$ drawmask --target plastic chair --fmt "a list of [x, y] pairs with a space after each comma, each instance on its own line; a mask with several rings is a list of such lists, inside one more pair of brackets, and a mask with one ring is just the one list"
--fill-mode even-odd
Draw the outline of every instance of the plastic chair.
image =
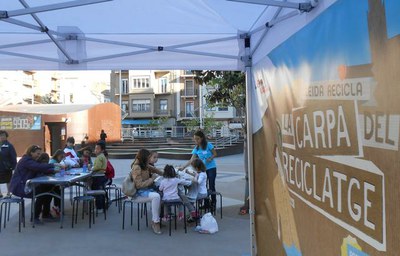
[[146, 227], [148, 227], [148, 223], [147, 206], [148, 198], [133, 198], [125, 200], [124, 199], [123, 206], [123, 216], [122, 229], [124, 229], [125, 225], [125, 214], [126, 204], [130, 203], [131, 209], [130, 213], [131, 213], [130, 217], [131, 223], [131, 227], [133, 224], [133, 205], [136, 204], [137, 204], [137, 216], [138, 232], [140, 229], [140, 220], [141, 216], [140, 212], [140, 208], [144, 209], [142, 213], [145, 215], [146, 221]]
[[18, 220], [19, 228], [19, 232], [21, 232], [21, 222], [23, 223], [23, 227], [25, 227], [25, 205], [24, 200], [21, 196], [21, 198], [9, 197], [5, 197], [7, 198], [0, 199], [0, 233], [1, 231], [1, 223], [3, 215], [3, 208], [5, 212], [4, 221], [4, 230], [6, 227], [6, 221], [9, 221], [11, 204], [15, 203], [19, 205], [19, 216]]
[[[111, 204], [113, 200], [114, 202], [115, 200], [115, 204], [118, 208], [118, 212], [119, 214], [122, 208], [122, 202], [121, 202], [123, 198], [122, 195], [122, 189], [114, 184], [110, 184], [105, 187], [106, 192], [107, 192], [109, 204]], [[114, 190], [114, 199], [112, 200], [110, 200], [111, 196], [111, 191]]]
[[[213, 192], [209, 192], [209, 195], [218, 195], [220, 198], [220, 216], [222, 220], [223, 215], [222, 210], [223, 206], [222, 208], [223, 204], [222, 199], [223, 198], [221, 193], [216, 191], [211, 191]], [[215, 214], [217, 210], [215, 207]]]
[[[174, 209], [174, 215], [175, 227], [175, 231], [177, 228], [177, 216], [176, 211], [177, 207], [183, 206], [184, 214], [183, 216], [185, 233], [187, 233], [186, 216], [186, 208], [182, 201], [180, 200], [174, 200], [170, 201], [162, 201], [164, 206], [164, 207], [168, 209], [168, 212], [171, 212], [170, 209], [172, 206]], [[170, 215], [169, 222], [169, 236], [171, 236], [171, 233], [172, 219]]]
[[[84, 195], [96, 197], [94, 198], [97, 200], [96, 196], [103, 196], [104, 200], [104, 206], [103, 210], [104, 216], [105, 221], [107, 219], [106, 216], [107, 207], [106, 196], [106, 191], [104, 190], [86, 190], [85, 192], [84, 190]], [[96, 208], [96, 217], [98, 213]]]
[[[82, 215], [82, 219], [84, 219], [84, 216], [85, 202], [88, 202], [89, 208], [89, 228], [91, 228], [92, 218], [93, 218], [93, 224], [95, 224], [95, 215], [94, 206], [95, 198], [92, 196], [87, 195], [85, 196], [77, 196], [73, 198], [73, 202], [72, 219], [72, 229], [74, 226], [74, 221], [77, 225], [78, 211], [79, 202], [81, 201], [83, 202]], [[75, 206], [76, 204], [76, 208]]]

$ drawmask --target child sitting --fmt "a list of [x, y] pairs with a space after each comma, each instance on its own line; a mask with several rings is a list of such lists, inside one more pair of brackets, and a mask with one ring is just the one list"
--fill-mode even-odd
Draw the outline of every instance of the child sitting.
[[156, 151], [152, 151], [150, 152], [149, 161], [149, 165], [153, 166], [154, 167], [158, 160], [158, 152]]
[[80, 158], [80, 165], [82, 166], [84, 165], [89, 166], [93, 164], [91, 159], [92, 149], [88, 146], [81, 149], [80, 149], [78, 153], [81, 155]]
[[[194, 159], [191, 163], [191, 165], [196, 172], [197, 173], [191, 173], [190, 171], [186, 171], [186, 174], [187, 173], [194, 176], [192, 185], [190, 187], [188, 192], [187, 197], [190, 200], [195, 202], [196, 200], [201, 199], [207, 198], [208, 195], [207, 190], [207, 182], [206, 167], [203, 162], [199, 159]], [[197, 217], [197, 215], [195, 212], [195, 216], [191, 215], [188, 220], [188, 222], [193, 222], [195, 221], [195, 217]]]
[[[68, 167], [64, 161], [65, 157], [65, 154], [63, 150], [59, 149], [53, 154], [52, 159], [48, 160], [48, 163], [59, 163], [63, 165], [67, 168]], [[54, 203], [53, 201], [54, 206], [52, 208], [53, 216], [54, 214], [57, 218], [58, 217], [60, 216], [60, 212], [61, 202], [60, 198], [54, 197], [53, 196]], [[54, 186], [53, 190], [56, 194], [60, 195], [61, 193], [60, 189], [58, 186]]]
[[[164, 179], [160, 182], [159, 190], [163, 192], [163, 195], [162, 200], [165, 201], [182, 201], [187, 208], [188, 208], [191, 213], [191, 216], [195, 217], [196, 216], [194, 208], [192, 204], [187, 200], [181, 200], [181, 198], [179, 194], [178, 193], [178, 185], [180, 184], [184, 184], [187, 182], [184, 180], [176, 177], [176, 173], [174, 167], [170, 165], [166, 165], [164, 169], [164, 173], [163, 175]], [[170, 209], [167, 209], [166, 214], [163, 220], [166, 221], [170, 216]], [[179, 214], [179, 219], [182, 219], [184, 217], [182, 211], [180, 211]]]

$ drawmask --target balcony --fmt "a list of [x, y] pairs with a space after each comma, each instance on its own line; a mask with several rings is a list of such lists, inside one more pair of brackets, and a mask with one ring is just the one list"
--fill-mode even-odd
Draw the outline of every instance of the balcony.
[[194, 73], [190, 70], [185, 70], [183, 74], [184, 77], [193, 77], [194, 75]]
[[197, 118], [199, 115], [199, 111], [197, 110], [195, 111], [189, 112], [181, 111], [179, 115], [180, 118], [185, 119]]
[[180, 92], [180, 96], [186, 98], [196, 98], [198, 95], [198, 90], [196, 89], [192, 89], [190, 90], [181, 90]]
[[155, 111], [155, 113], [156, 116], [172, 116], [172, 112], [174, 111], [170, 110], [159, 110], [161, 109]]
[[173, 88], [169, 86], [168, 87], [166, 90], [162, 91], [161, 90], [155, 93], [157, 95], [173, 94], [174, 92]]

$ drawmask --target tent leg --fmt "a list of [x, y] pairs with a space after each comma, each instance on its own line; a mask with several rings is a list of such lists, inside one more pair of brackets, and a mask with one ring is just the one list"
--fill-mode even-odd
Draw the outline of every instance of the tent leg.
[[[252, 132], [253, 134], [252, 121], [252, 101], [253, 103], [252, 97], [253, 93], [252, 82], [252, 72], [251, 61], [245, 62], [246, 69], [246, 110], [247, 142], [247, 165], [249, 188], [249, 200], [250, 212], [249, 210], [250, 218], [250, 229], [251, 253], [252, 256], [256, 256], [257, 254], [256, 240], [255, 225], [255, 216], [254, 193], [254, 186], [253, 151], [253, 139]], [[249, 59], [247, 60], [251, 60], [250, 55], [250, 40], [248, 37], [248, 43], [245, 43], [246, 47], [245, 46], [246, 53]]]

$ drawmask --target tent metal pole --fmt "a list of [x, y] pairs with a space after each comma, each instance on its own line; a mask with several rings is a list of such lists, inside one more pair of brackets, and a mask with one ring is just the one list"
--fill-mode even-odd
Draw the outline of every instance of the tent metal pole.
[[113, 1], [111, 0], [77, 0], [75, 1], [71, 1], [62, 3], [52, 4], [34, 7], [22, 9], [11, 11], [7, 11], [6, 17], [12, 17], [24, 15], [37, 13], [50, 11], [69, 8], [82, 6], [87, 5], [100, 3], [104, 2]]
[[249, 200], [250, 212], [249, 210], [250, 218], [250, 229], [251, 255], [256, 256], [257, 254], [255, 222], [254, 183], [253, 144], [253, 133], [252, 135], [253, 128], [252, 122], [253, 118], [252, 113], [252, 97], [253, 93], [252, 78], [252, 62], [250, 52], [250, 37], [245, 37], [245, 52], [246, 56], [244, 61], [246, 74], [246, 111], [247, 141], [247, 165], [249, 188]]
[[121, 111], [122, 109], [122, 70], [120, 70], [119, 73], [119, 93], [120, 95], [119, 100], [119, 104]]
[[33, 41], [18, 43], [2, 45], [0, 45], [0, 49], [12, 48], [17, 47], [28, 46], [38, 44], [42, 44], [49, 43], [52, 41], [49, 39], [44, 39], [46, 40], [41, 40]]
[[117, 58], [121, 57], [125, 57], [135, 55], [143, 54], [153, 52], [156, 50], [140, 50], [142, 51], [137, 51], [124, 53], [111, 55], [102, 56], [90, 58], [85, 59], [81, 60], [80, 59], [80, 63], [82, 63], [103, 60]]
[[[146, 49], [157, 49], [157, 46], [147, 45], [132, 43], [123, 42], [110, 40], [85, 37], [84, 40], [89, 41], [108, 44], [124, 46], [130, 47], [134, 47]], [[185, 47], [198, 45], [207, 44], [225, 41], [233, 40], [237, 40], [238, 36], [236, 35], [234, 36], [221, 38], [209, 40], [200, 41], [191, 43], [177, 45], [167, 46], [163, 48], [165, 49], [172, 49]]]
[[272, 20], [263, 25], [258, 27], [250, 32], [251, 36], [252, 35], [266, 28], [270, 28], [276, 24], [292, 17], [296, 16], [301, 13], [300, 12], [295, 10], [295, 11], [290, 12], [280, 17], [271, 19]]
[[140, 48], [147, 49], [155, 50], [158, 48], [155, 46], [147, 45], [131, 43], [116, 41], [103, 39], [99, 39], [95, 38], [85, 37], [83, 40], [100, 43], [116, 45], [123, 46]]
[[297, 10], [293, 10], [295, 11], [292, 11], [271, 21], [270, 23], [269, 21], [269, 26], [272, 26], [278, 23], [295, 16], [300, 15], [298, 14], [302, 13]]
[[238, 38], [238, 36], [236, 35], [234, 36], [233, 36], [221, 38], [214, 39], [201, 41], [189, 43], [177, 45], [167, 46], [163, 48], [165, 49], [169, 49], [173, 48], [173, 49], [186, 47], [191, 46], [206, 44], [208, 44], [220, 42], [233, 40], [237, 40]]
[[1, 21], [9, 23], [23, 27], [38, 31], [42, 32], [42, 29], [38, 26], [31, 24], [27, 22], [22, 21], [12, 18], [8, 18], [6, 19], [0, 19]]
[[[1, 21], [17, 25], [23, 27], [27, 28], [41, 32], [44, 32], [42, 28], [39, 26], [34, 25], [26, 22], [11, 18], [8, 18], [4, 19], [0, 19], [0, 21]], [[47, 29], [49, 33], [60, 36], [64, 37], [65, 35], [56, 31], [48, 29]]]
[[57, 59], [45, 57], [31, 55], [18, 53], [11, 52], [5, 51], [0, 51], [0, 54], [13, 56], [27, 58], [38, 60], [51, 61], [49, 62], [64, 63]]
[[229, 1], [236, 2], [240, 2], [250, 4], [254, 4], [272, 6], [287, 8], [297, 9], [303, 11], [309, 11], [314, 7], [316, 7], [310, 2], [302, 2], [298, 3], [282, 1], [272, 0], [227, 0]]
[[221, 58], [231, 59], [235, 59], [237, 60], [239, 59], [238, 56], [221, 54], [211, 53], [202, 52], [186, 50], [176, 49], [166, 49], [164, 48], [165, 51], [181, 53], [186, 54], [196, 55], [212, 57]]
[[[32, 16], [34, 20], [38, 23], [41, 28], [43, 32], [45, 32], [48, 36], [53, 42], [56, 46], [63, 54], [67, 59], [69, 63], [72, 63], [74, 61], [73, 59], [63, 46], [62, 46], [58, 40], [56, 40], [52, 34], [48, 32], [48, 29], [44, 24], [38, 17], [38, 16], [34, 13], [29, 14]], [[31, 7], [24, 1], [26, 0], [19, 0], [19, 2], [27, 9]]]
[[[265, 28], [265, 30], [260, 38], [251, 52], [251, 55], [253, 55], [256, 50], [264, 39], [266, 35], [269, 31], [271, 27], [269, 26], [264, 26]], [[282, 10], [282, 7], [278, 8], [274, 14], [273, 19], [272, 17], [271, 22], [275, 20], [279, 15]], [[270, 22], [266, 23], [269, 24], [269, 23]]]

